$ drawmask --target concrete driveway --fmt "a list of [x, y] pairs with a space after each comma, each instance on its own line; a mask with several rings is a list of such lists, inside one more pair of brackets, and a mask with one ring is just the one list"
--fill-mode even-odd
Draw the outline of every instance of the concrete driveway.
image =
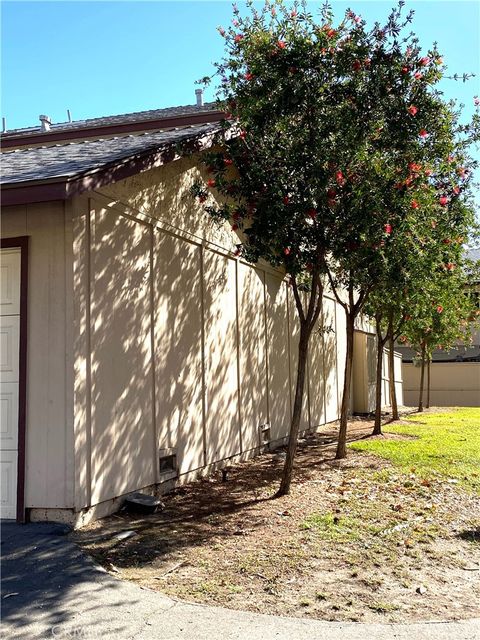
[[49, 523], [22, 525], [2, 521], [2, 634], [4, 638], [28, 640], [39, 638], [142, 640], [244, 640], [423, 640], [480, 640], [480, 620], [463, 622], [408, 624], [404, 625], [344, 623], [337, 623], [276, 617], [178, 602], [152, 591], [115, 579], [98, 567], [64, 536], [65, 530], [62, 526]]

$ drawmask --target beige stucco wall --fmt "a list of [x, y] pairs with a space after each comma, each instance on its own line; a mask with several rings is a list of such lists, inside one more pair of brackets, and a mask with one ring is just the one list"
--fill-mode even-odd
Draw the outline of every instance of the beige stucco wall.
[[25, 506], [43, 508], [73, 508], [74, 483], [73, 470], [73, 451], [72, 396], [73, 382], [71, 338], [72, 319], [71, 296], [66, 294], [71, 284], [71, 229], [65, 218], [63, 203], [54, 202], [33, 205], [2, 208], [1, 225], [2, 238], [29, 236], [27, 363], [26, 465], [25, 492]]
[[[430, 368], [431, 372], [431, 381], [430, 402], [431, 406], [480, 406], [480, 362], [469, 363], [463, 362], [444, 363], [432, 363]], [[418, 404], [420, 381], [420, 368], [408, 363], [403, 363], [404, 401], [406, 406], [414, 406]], [[426, 397], [424, 394], [424, 403]]]
[[[77, 510], [158, 482], [158, 454], [161, 449], [176, 449], [180, 474], [186, 474], [229, 457], [256, 449], [260, 444], [260, 426], [270, 423], [270, 439], [278, 440], [287, 436], [294, 390], [298, 329], [292, 296], [282, 274], [265, 264], [253, 267], [233, 255], [240, 238], [227, 225], [217, 229], [187, 191], [199, 172], [197, 158], [188, 158], [145, 173], [74, 200], [70, 211], [74, 233], [75, 313], [74, 317], [76, 484], [75, 502]], [[333, 328], [333, 333], [317, 333], [313, 340], [302, 423], [303, 430], [338, 418], [341, 378], [336, 366], [344, 351], [343, 309], [330, 298], [325, 298], [323, 323]]]

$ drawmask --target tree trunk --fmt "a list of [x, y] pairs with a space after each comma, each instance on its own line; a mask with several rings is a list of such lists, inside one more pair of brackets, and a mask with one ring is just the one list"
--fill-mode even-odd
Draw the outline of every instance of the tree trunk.
[[430, 408], [430, 369], [431, 361], [432, 360], [428, 359], [427, 364], [427, 389], [426, 404], [426, 408]]
[[342, 459], [346, 457], [347, 453], [346, 447], [347, 429], [347, 425], [349, 410], [350, 393], [351, 385], [353, 357], [354, 323], [354, 315], [346, 311], [346, 331], [347, 347], [345, 365], [345, 375], [342, 400], [339, 435], [335, 459]]
[[389, 383], [391, 404], [392, 420], [398, 420], [399, 416], [396, 392], [395, 379], [395, 366], [394, 347], [393, 326], [389, 325], [389, 355], [388, 359], [389, 367]]
[[293, 472], [294, 459], [296, 453], [298, 436], [301, 417], [305, 384], [306, 371], [309, 342], [312, 331], [305, 324], [301, 327], [298, 351], [298, 359], [297, 374], [294, 404], [290, 430], [288, 446], [282, 480], [279, 488], [276, 494], [276, 498], [289, 493]]
[[377, 348], [376, 373], [376, 383], [375, 406], [375, 420], [373, 434], [371, 435], [382, 435], [381, 425], [382, 389], [382, 377], [383, 351], [384, 341], [382, 337], [381, 324], [381, 319], [377, 317], [376, 322]]
[[418, 412], [423, 412], [423, 392], [424, 388], [425, 366], [425, 345], [422, 345], [421, 360], [421, 369], [420, 386], [419, 395]]

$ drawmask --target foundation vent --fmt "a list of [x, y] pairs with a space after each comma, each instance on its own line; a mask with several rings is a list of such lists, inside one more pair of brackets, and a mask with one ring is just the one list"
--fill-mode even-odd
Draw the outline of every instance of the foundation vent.
[[169, 448], [159, 449], [159, 476], [160, 482], [162, 482], [178, 477], [177, 458], [177, 453], [176, 449]]
[[271, 439], [271, 432], [270, 423], [266, 423], [259, 426], [259, 434], [260, 446], [268, 445]]

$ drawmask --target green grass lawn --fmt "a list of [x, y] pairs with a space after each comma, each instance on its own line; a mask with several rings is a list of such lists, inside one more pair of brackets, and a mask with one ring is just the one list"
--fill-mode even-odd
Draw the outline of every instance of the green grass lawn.
[[467, 488], [480, 492], [480, 408], [460, 408], [438, 413], [418, 414], [407, 418], [409, 424], [395, 425], [385, 425], [383, 429], [385, 433], [395, 433], [414, 437], [408, 440], [368, 439], [351, 444], [351, 448], [372, 453], [387, 459], [405, 470], [415, 469], [415, 473], [425, 478], [436, 475], [444, 476]]

